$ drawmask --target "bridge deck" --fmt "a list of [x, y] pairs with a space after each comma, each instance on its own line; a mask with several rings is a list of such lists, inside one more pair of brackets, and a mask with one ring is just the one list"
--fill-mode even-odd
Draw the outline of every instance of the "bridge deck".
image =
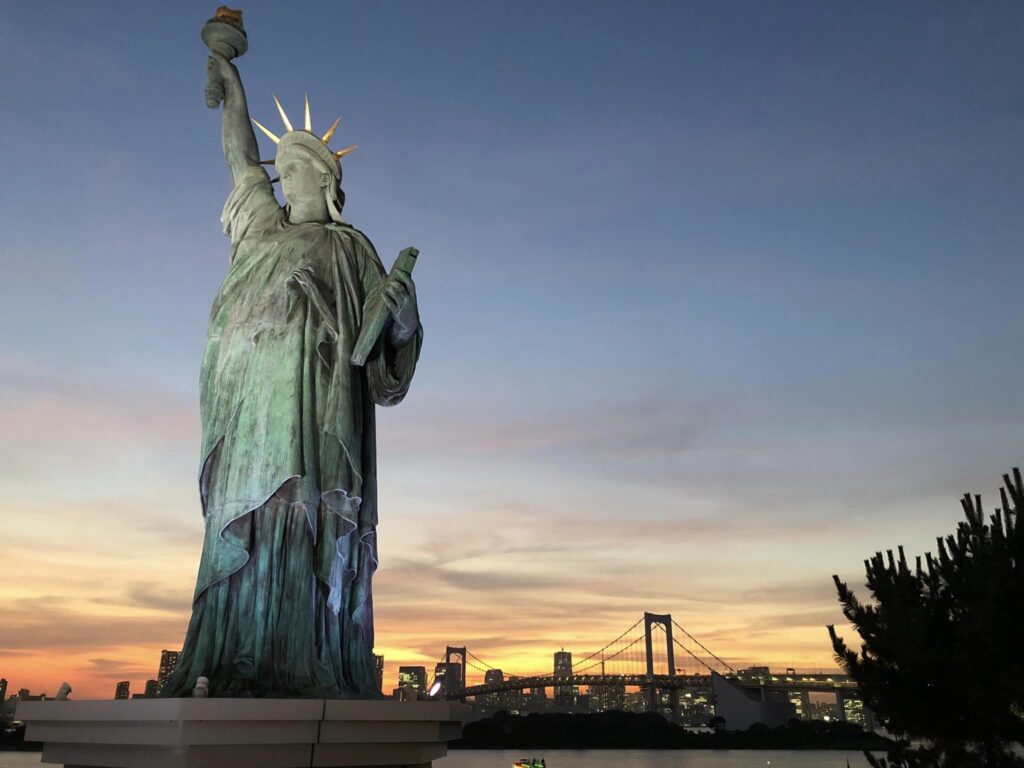
[[[591, 675], [514, 677], [499, 683], [469, 686], [459, 691], [447, 692], [448, 698], [458, 698], [532, 688], [621, 685], [631, 687], [654, 687], [660, 689], [707, 688], [711, 686], [711, 675], [654, 675], [635, 674], [631, 675]], [[812, 692], [830, 692], [856, 689], [856, 683], [846, 676], [804, 675], [792, 676], [746, 677], [727, 675], [727, 679], [742, 687], [757, 689], [763, 686], [773, 690], [794, 690]]]

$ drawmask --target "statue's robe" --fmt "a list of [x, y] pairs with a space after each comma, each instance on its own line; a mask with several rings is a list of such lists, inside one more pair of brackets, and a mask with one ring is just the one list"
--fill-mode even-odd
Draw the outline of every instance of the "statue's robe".
[[202, 450], [200, 489], [206, 533], [193, 602], [193, 613], [178, 666], [162, 695], [188, 696], [199, 675], [210, 678], [210, 695], [309, 696], [380, 696], [375, 671], [371, 580], [377, 564], [375, 406], [399, 403], [410, 387], [423, 334], [396, 348], [386, 330], [363, 368], [349, 362], [369, 298], [387, 276], [369, 240], [347, 224], [291, 224], [276, 199], [263, 168], [253, 168], [239, 181], [225, 205], [222, 221], [231, 241], [231, 266], [212, 307], [201, 375]]

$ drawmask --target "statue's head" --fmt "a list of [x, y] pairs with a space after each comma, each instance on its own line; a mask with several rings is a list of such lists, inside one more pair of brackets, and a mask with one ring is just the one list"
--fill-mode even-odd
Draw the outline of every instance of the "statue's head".
[[[304, 143], [297, 141], [284, 145], [285, 138], [301, 133], [294, 131], [282, 138], [275, 161], [275, 165], [281, 184], [282, 193], [289, 204], [295, 206], [307, 205], [316, 200], [324, 199], [327, 194], [337, 198], [336, 191], [340, 182], [341, 174], [339, 164], [333, 158], [327, 159]], [[311, 134], [305, 134], [318, 142]]]
[[340, 121], [339, 117], [321, 138], [312, 132], [308, 96], [305, 102], [305, 118], [304, 129], [295, 130], [275, 95], [274, 99], [286, 129], [281, 138], [275, 135], [257, 121], [252, 121], [277, 144], [277, 155], [273, 162], [279, 173], [283, 194], [291, 207], [304, 207], [316, 201], [325, 199], [332, 219], [340, 222], [340, 211], [344, 198], [340, 185], [342, 173], [340, 159], [356, 148], [356, 144], [338, 151], [330, 150], [328, 143]]

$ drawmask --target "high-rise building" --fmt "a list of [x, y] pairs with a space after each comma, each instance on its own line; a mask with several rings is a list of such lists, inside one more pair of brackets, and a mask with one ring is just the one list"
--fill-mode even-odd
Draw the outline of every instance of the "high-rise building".
[[[554, 653], [554, 673], [555, 677], [568, 677], [572, 675], [572, 656], [571, 652], [567, 652], [563, 650]], [[566, 706], [571, 707], [574, 703], [574, 691], [573, 686], [563, 686], [554, 686], [554, 702], [556, 706]]]
[[591, 686], [588, 692], [592, 696], [591, 709], [595, 711], [620, 711], [624, 709], [625, 705], [625, 684], [607, 684], [609, 685]]
[[460, 664], [456, 663], [451, 663], [439, 662], [435, 667], [435, 683], [441, 683], [442, 691], [457, 691], [463, 689], [462, 672], [462, 668]]
[[8, 680], [0, 677], [0, 708], [6, 698], [6, 694], [8, 685]]
[[801, 720], [810, 720], [810, 700], [808, 691], [795, 690], [788, 693], [788, 700], [793, 704], [796, 709], [797, 717]]
[[639, 690], [641, 691], [627, 693], [625, 696], [624, 711], [640, 713], [648, 711], [648, 698], [646, 690]]
[[163, 690], [164, 686], [173, 673], [180, 658], [180, 651], [162, 650], [160, 663], [157, 680], [157, 684], [158, 692]]
[[125, 700], [130, 698], [130, 681], [121, 681], [117, 683], [114, 699], [117, 700]]
[[833, 721], [839, 719], [839, 711], [837, 705], [833, 703], [821, 701], [811, 701], [807, 707], [808, 719], [814, 720]]
[[157, 697], [159, 690], [159, 681], [151, 679], [146, 681], [145, 687], [144, 698], [153, 698]]
[[873, 731], [876, 727], [874, 716], [870, 709], [864, 706], [863, 701], [856, 693], [837, 693], [837, 701], [836, 706], [840, 720], [857, 724], [866, 730]]
[[[507, 707], [506, 701], [509, 697], [504, 692], [487, 694], [477, 697], [477, 701], [485, 706], [502, 707]], [[502, 670], [498, 669], [490, 669], [485, 672], [484, 681], [485, 685], [497, 685], [504, 682], [504, 676]]]
[[543, 687], [531, 687], [528, 695], [524, 696], [524, 708], [528, 708], [534, 711], [541, 712], [546, 711], [548, 706], [547, 690]]
[[[532, 696], [524, 689], [512, 689], [498, 694], [498, 703], [501, 707], [514, 714], [518, 714], [530, 709], [537, 711], [543, 711], [544, 700], [542, 698], [538, 707], [536, 706]], [[508, 681], [516, 681], [518, 676], [510, 675], [505, 679]]]
[[384, 656], [382, 655], [374, 654], [374, 659], [377, 685], [379, 691], [383, 692], [384, 661]]
[[[427, 680], [426, 669], [422, 666], [400, 666], [398, 670], [398, 687], [411, 690], [417, 695], [426, 690]], [[416, 699], [415, 694], [411, 698]]]
[[682, 690], [679, 699], [680, 715], [682, 720], [682, 724], [690, 726], [704, 726], [714, 714], [713, 699], [713, 694], [710, 688], [694, 687]]

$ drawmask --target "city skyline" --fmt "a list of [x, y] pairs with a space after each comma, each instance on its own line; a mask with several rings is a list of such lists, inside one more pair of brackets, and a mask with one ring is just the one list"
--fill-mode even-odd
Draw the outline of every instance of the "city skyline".
[[[448, 675], [455, 672], [457, 688], [501, 681], [506, 673], [509, 679], [539, 676], [560, 676], [576, 674], [597, 674], [597, 651], [584, 657], [582, 662], [573, 663], [572, 653], [563, 647], [550, 654], [549, 670], [506, 671], [489, 666], [485, 669], [479, 664], [488, 664], [470, 651], [464, 662], [445, 664], [443, 654], [435, 665], [435, 671], [432, 676], [424, 665], [411, 665], [401, 662], [386, 662], [382, 654], [374, 654], [381, 691], [385, 694], [411, 684], [414, 690], [427, 692], [431, 682], [445, 682]], [[144, 693], [131, 693], [131, 686], [139, 683], [140, 679], [118, 680], [115, 685], [115, 698], [154, 697], [172, 673], [180, 655], [179, 651], [163, 649], [160, 653], [156, 676], [144, 679]], [[697, 639], [689, 638], [692, 642], [687, 644], [697, 653], [690, 659], [682, 648], [676, 649], [675, 673], [686, 675], [706, 676], [714, 666], [725, 672], [721, 665], [728, 660], [719, 658], [700, 645]], [[553, 683], [538, 690], [550, 689], [552, 703], [558, 706], [568, 706], [580, 696], [579, 686], [560, 686]], [[654, 674], [670, 674], [664, 650], [658, 644], [667, 642], [665, 636], [654, 632]], [[773, 675], [837, 673], [839, 678], [846, 677], [837, 670], [829, 670], [786, 667], [784, 671], [772, 668]], [[769, 665], [760, 665], [734, 658], [733, 662], [740, 667], [739, 674], [754, 672], [765, 675], [769, 674]], [[33, 698], [53, 698], [46, 687], [40, 690], [25, 686], [16, 686], [19, 697], [29, 692]], [[406, 678], [415, 669], [425, 675], [421, 682], [412, 683]], [[8, 687], [8, 680], [0, 676], [0, 704]], [[599, 665], [600, 674], [605, 675], [605, 663], [603, 657]], [[458, 648], [460, 656], [465, 657], [468, 649]], [[88, 698], [103, 698], [90, 690]], [[586, 671], [580, 672], [575, 666], [582, 663]], [[633, 658], [633, 663], [645, 664], [641, 659]], [[608, 669], [608, 675], [624, 674]], [[393, 680], [388, 677], [388, 669], [393, 673]], [[643, 654], [642, 647], [634, 653]], [[607, 661], [611, 666], [614, 655]]]
[[[493, 667], [483, 668], [479, 664], [488, 664], [470, 652], [465, 664], [453, 663], [447, 668], [458, 672], [458, 687], [494, 682], [492, 675], [496, 673], [498, 683], [504, 674], [518, 678], [540, 675], [574, 675], [572, 653], [563, 647], [550, 654], [552, 660], [547, 673], [542, 669], [532, 669], [528, 671], [504, 671]], [[442, 653], [433, 675], [429, 674], [426, 666], [386, 661], [383, 655], [375, 654], [375, 660], [382, 691], [386, 695], [395, 688], [410, 685], [417, 691], [429, 689], [432, 681], [441, 681], [447, 674]], [[144, 679], [118, 680], [115, 685], [115, 697], [155, 696], [173, 672], [180, 655], [180, 651], [161, 649], [155, 674]], [[704, 659], [703, 663], [695, 658], [687, 658], [680, 648], [677, 652], [676, 669], [679, 674], [704, 675], [711, 669], [707, 662], [714, 664], [719, 660], [700, 650], [696, 652]], [[562, 687], [553, 684], [547, 687], [552, 691], [552, 699], [555, 704], [565, 704], [579, 695], [578, 686]], [[655, 637], [655, 674], [668, 674], [665, 654], [658, 644], [666, 642], [664, 636]], [[41, 695], [52, 698], [47, 688], [34, 689], [30, 686], [15, 686], [19, 693], [28, 690], [34, 698]], [[403, 673], [407, 678], [415, 669], [426, 675], [421, 682], [403, 681]], [[749, 660], [732, 659], [738, 665], [767, 671], [768, 666], [753, 665]], [[585, 674], [596, 674], [592, 655], [586, 655], [583, 661], [589, 671]], [[0, 704], [4, 699], [9, 680], [0, 676]], [[132, 685], [144, 688], [145, 694], [129, 693]], [[794, 669], [797, 673], [814, 673], [822, 670]], [[603, 660], [600, 664], [601, 674], [605, 674]], [[389, 669], [393, 675], [393, 680], [388, 675]], [[610, 668], [607, 674], [616, 674]], [[461, 678], [465, 669], [465, 680]]]
[[[462, 661], [446, 664], [443, 660], [437, 663], [432, 676], [423, 665], [394, 664], [394, 681], [381, 676], [384, 668], [384, 657], [375, 653], [375, 660], [381, 692], [399, 699], [399, 689], [410, 689], [415, 696], [426, 696], [447, 686], [449, 673], [455, 676], [455, 688], [460, 691], [473, 686], [498, 684], [519, 680], [521, 691], [529, 690], [546, 698], [548, 689], [554, 706], [572, 707], [581, 694], [579, 685], [559, 685], [555, 678], [573, 675], [606, 675], [605, 661], [595, 662], [596, 653], [574, 664], [571, 653], [563, 648], [553, 652], [550, 672], [536, 671], [529, 673], [507, 672], [491, 666], [480, 667], [487, 662], [459, 647], [458, 652], [469, 657]], [[803, 671], [791, 669], [771, 671], [768, 666], [752, 665], [736, 671], [722, 666], [723, 660], [703, 653], [704, 661], [685, 659], [691, 668], [667, 666], [665, 655], [657, 645], [666, 639], [652, 635], [654, 643], [654, 674], [659, 675], [677, 674], [690, 678], [706, 678], [717, 667], [721, 672], [740, 677], [773, 675], [780, 679], [796, 675], [798, 680]], [[115, 685], [114, 698], [151, 698], [157, 696], [174, 669], [181, 652], [164, 649], [161, 653], [156, 677], [144, 680], [144, 693], [132, 692], [131, 687], [137, 680], [119, 680]], [[46, 689], [40, 691], [22, 685], [11, 698], [53, 698]], [[0, 705], [7, 699], [8, 680], [0, 676]], [[622, 689], [637, 688], [638, 682], [615, 683]], [[623, 670], [617, 672], [609, 669], [608, 676], [636, 674]], [[549, 684], [537, 685], [537, 676], [550, 678]], [[847, 679], [845, 674], [828, 675], [828, 680]], [[478, 705], [494, 705], [485, 695], [484, 700], [476, 699]], [[646, 661], [635, 657], [632, 661], [643, 667]], [[591, 686], [584, 698], [594, 693]], [[640, 689], [642, 696], [649, 695]]]
[[[546, 670], [556, 649], [586, 656], [645, 611], [668, 613], [727, 660], [802, 670], [835, 668], [825, 624], [843, 624], [831, 574], [860, 587], [865, 556], [898, 545], [923, 554], [961, 518], [960, 494], [978, 491], [991, 509], [1004, 471], [1022, 462], [1024, 320], [1013, 308], [1024, 276], [1023, 244], [1024, 6], [870, 2], [830, 8], [799, 1], [778, 8], [751, 1], [708, 5], [583, 3], [312, 4], [293, 15], [266, 1], [245, 4], [250, 50], [239, 62], [255, 118], [276, 121], [273, 92], [294, 116], [308, 91], [318, 129], [343, 114], [336, 140], [360, 147], [345, 159], [346, 218], [370, 236], [388, 267], [405, 245], [421, 249], [415, 278], [426, 339], [415, 382], [398, 409], [379, 409], [380, 565], [374, 580], [377, 652], [385, 657], [385, 687], [401, 665], [433, 668], [446, 645], [464, 646], [510, 673]], [[188, 2], [147, 7], [144, 23], [161, 34], [125, 37], [121, 7], [7, 4], [0, 11], [0, 50], [7, 135], [17, 139], [0, 183], [0, 321], [7, 330], [0, 360], [0, 559], [0, 673], [13, 688], [52, 693], [67, 679], [77, 698], [108, 698], [118, 680], [141, 692], [163, 650], [182, 646], [203, 536], [197, 488], [199, 441], [197, 378], [210, 302], [225, 272], [228, 248], [217, 219], [229, 188], [216, 113], [203, 106], [206, 54], [198, 32], [216, 4]]]

